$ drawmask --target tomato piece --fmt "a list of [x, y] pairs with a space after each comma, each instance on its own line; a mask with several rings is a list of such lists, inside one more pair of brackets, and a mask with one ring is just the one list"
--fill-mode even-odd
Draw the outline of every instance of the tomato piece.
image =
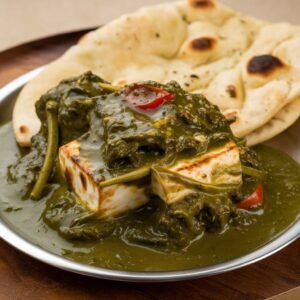
[[125, 91], [126, 100], [134, 106], [145, 110], [148, 109], [154, 109], [162, 105], [167, 101], [168, 101], [174, 98], [173, 94], [161, 88], [156, 87], [148, 85], [140, 84], [135, 84], [131, 86]]
[[247, 209], [251, 208], [255, 206], [259, 206], [262, 205], [263, 201], [263, 189], [262, 184], [259, 184], [256, 188], [256, 190], [248, 197], [237, 204], [237, 206], [238, 208]]

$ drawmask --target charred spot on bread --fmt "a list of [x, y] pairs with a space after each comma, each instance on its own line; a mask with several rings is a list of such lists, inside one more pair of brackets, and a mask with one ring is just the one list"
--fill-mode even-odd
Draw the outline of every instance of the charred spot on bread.
[[207, 51], [213, 49], [216, 43], [216, 40], [212, 38], [208, 37], [200, 37], [202, 38], [197, 38], [193, 40], [192, 40], [190, 45], [193, 50], [200, 51]]
[[228, 85], [226, 89], [226, 91], [229, 95], [231, 98], [236, 98], [237, 96], [237, 91], [235, 86], [233, 85]]
[[253, 57], [249, 62], [247, 68], [249, 74], [260, 75], [268, 76], [278, 69], [282, 68], [284, 67], [284, 63], [278, 58], [272, 55], [266, 54], [267, 55], [262, 55]]
[[22, 134], [26, 134], [28, 131], [28, 127], [24, 125], [21, 125], [19, 128], [20, 133]]
[[190, 0], [189, 2], [192, 7], [197, 8], [209, 8], [214, 7], [214, 3], [210, 0]]

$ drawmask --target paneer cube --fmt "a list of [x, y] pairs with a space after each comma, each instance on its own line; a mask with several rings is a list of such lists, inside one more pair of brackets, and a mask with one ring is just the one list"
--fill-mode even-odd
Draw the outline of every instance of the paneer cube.
[[[173, 166], [167, 169], [174, 174], [178, 174], [203, 184], [220, 185], [239, 185], [242, 181], [242, 172], [238, 146], [234, 142], [230, 142], [223, 146], [212, 150], [193, 159], [187, 159], [179, 161]], [[154, 171], [152, 174], [152, 191], [163, 199], [167, 204], [171, 204], [180, 200], [181, 200], [188, 195], [195, 192], [195, 190], [189, 188], [177, 181], [172, 179], [172, 177], [165, 172]]]
[[86, 206], [90, 211], [97, 213], [101, 217], [109, 217], [116, 216], [144, 205], [149, 200], [144, 191], [144, 188], [129, 184], [116, 184], [102, 188], [99, 184], [99, 181], [93, 176], [95, 168], [89, 161], [80, 155], [80, 141], [76, 140], [61, 147], [59, 151], [59, 160], [61, 169], [68, 183], [78, 197], [78, 201]]
[[190, 194], [196, 192], [192, 189], [187, 188], [187, 186], [183, 184], [181, 184], [177, 181], [173, 180], [173, 178], [170, 174], [163, 172], [162, 172], [155, 169], [152, 172], [152, 181], [151, 185], [152, 187], [152, 192], [158, 196], [169, 205], [170, 204], [174, 203], [183, 199]]

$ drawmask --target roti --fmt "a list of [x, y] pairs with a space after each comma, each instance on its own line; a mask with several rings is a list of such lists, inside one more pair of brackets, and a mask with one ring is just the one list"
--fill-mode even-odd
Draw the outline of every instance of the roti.
[[[29, 146], [31, 137], [39, 131], [40, 123], [36, 115], [34, 105], [41, 95], [67, 77], [76, 76], [88, 70], [117, 85], [124, 85], [135, 81], [152, 80], [164, 83], [175, 79], [189, 92], [204, 93], [210, 101], [217, 104], [226, 117], [236, 119], [231, 128], [236, 136], [248, 138], [251, 145], [268, 139], [284, 130], [300, 117], [299, 99], [300, 95], [300, 28], [286, 23], [277, 23], [273, 24], [245, 16], [214, 0], [190, 0], [185, 2], [176, 2], [143, 8], [132, 14], [123, 16], [107, 25], [85, 35], [78, 44], [70, 48], [62, 57], [45, 67], [44, 71], [26, 85], [18, 97], [14, 110], [13, 119], [14, 130], [18, 143], [23, 146]], [[279, 124], [278, 117], [283, 120]]]

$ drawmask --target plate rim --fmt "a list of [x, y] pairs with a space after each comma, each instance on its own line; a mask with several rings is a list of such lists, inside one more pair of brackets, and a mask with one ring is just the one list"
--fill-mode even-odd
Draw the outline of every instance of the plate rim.
[[[291, 224], [287, 229], [275, 237], [270, 241], [251, 252], [240, 257], [221, 263], [204, 267], [183, 270], [161, 271], [153, 271], [149, 272], [143, 271], [124, 271], [112, 269], [108, 269], [89, 265], [76, 262], [64, 257], [53, 253], [27, 240], [16, 232], [0, 216], [0, 237], [13, 247], [30, 256], [40, 261], [55, 267], [68, 271], [92, 277], [119, 281], [136, 282], [158, 282], [177, 281], [200, 278], [219, 274], [238, 269], [249, 265], [255, 263], [272, 255], [289, 245], [300, 237], [300, 219]], [[40, 73], [46, 65], [44, 65], [18, 77], [4, 86], [0, 90], [0, 104], [4, 102], [10, 95], [17, 92], [28, 82]]]

